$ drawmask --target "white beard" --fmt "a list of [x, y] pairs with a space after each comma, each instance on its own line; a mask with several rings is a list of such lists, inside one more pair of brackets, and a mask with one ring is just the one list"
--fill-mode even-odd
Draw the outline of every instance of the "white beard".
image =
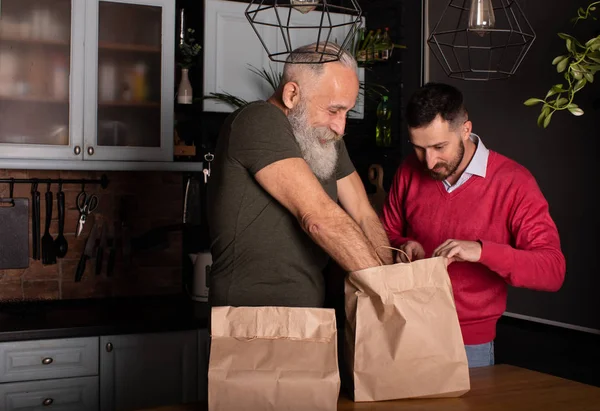
[[[298, 143], [303, 157], [317, 178], [323, 182], [331, 178], [336, 169], [338, 154], [335, 143], [338, 138], [334, 132], [327, 128], [313, 128], [308, 125], [307, 113], [305, 104], [301, 103], [295, 108], [290, 111], [288, 118], [292, 126], [295, 138]], [[320, 139], [328, 141], [325, 144], [321, 144]]]

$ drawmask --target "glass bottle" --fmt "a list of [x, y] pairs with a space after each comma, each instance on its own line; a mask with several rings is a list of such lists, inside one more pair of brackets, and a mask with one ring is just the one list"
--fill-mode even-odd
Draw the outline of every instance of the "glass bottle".
[[393, 44], [390, 37], [389, 32], [389, 28], [387, 27], [386, 26], [385, 31], [382, 40], [382, 60], [386, 61], [387, 60], [391, 57], [393, 49]]
[[381, 100], [377, 107], [377, 111], [376, 112], [377, 116], [376, 135], [376, 145], [379, 147], [390, 147], [392, 142], [391, 139], [391, 108], [389, 104], [388, 97], [387, 95], [383, 95]]

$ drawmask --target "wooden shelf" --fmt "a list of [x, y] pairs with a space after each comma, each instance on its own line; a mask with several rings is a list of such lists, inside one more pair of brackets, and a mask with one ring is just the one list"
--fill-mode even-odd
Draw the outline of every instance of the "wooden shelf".
[[12, 37], [0, 36], [0, 43], [5, 42], [12, 42], [24, 44], [39, 45], [54, 46], [69, 47], [72, 43], [65, 41], [54, 40], [48, 39], [24, 38], [20, 37]]
[[98, 103], [98, 107], [120, 107], [143, 108], [160, 108], [160, 103], [156, 102], [151, 102], [129, 101], [104, 101]]
[[159, 47], [146, 45], [130, 44], [119, 43], [99, 42], [99, 49], [104, 50], [124, 51], [133, 52], [156, 53], [161, 53], [161, 48]]
[[65, 99], [57, 99], [52, 97], [40, 96], [4, 96], [0, 95], [0, 101], [9, 101], [31, 103], [40, 103], [63, 104], [69, 104], [69, 101]]

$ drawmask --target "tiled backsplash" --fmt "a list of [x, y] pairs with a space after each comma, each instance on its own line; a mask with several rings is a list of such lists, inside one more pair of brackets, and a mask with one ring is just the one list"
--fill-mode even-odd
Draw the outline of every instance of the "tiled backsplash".
[[[74, 282], [76, 268], [93, 224], [113, 223], [120, 220], [120, 204], [124, 204], [124, 219], [131, 230], [131, 237], [135, 239], [152, 229], [181, 223], [183, 198], [181, 173], [172, 172], [96, 172], [9, 170], [0, 170], [0, 178], [6, 178], [99, 179], [103, 173], [109, 177], [109, 186], [105, 190], [98, 185], [87, 185], [84, 190], [89, 194], [96, 194], [99, 200], [98, 208], [91, 214], [80, 237], [74, 237], [79, 216], [75, 202], [77, 195], [81, 190], [81, 185], [63, 185], [66, 205], [64, 234], [68, 242], [68, 252], [64, 258], [57, 260], [57, 264], [45, 265], [31, 258], [31, 217], [29, 221], [30, 244], [28, 268], [22, 269], [0, 270], [0, 302], [21, 300], [99, 298], [117, 296], [152, 295], [179, 293], [182, 289], [182, 234], [176, 229], [167, 233], [168, 247], [159, 249], [133, 250], [129, 264], [123, 260], [121, 242], [117, 243], [116, 263], [113, 275], [108, 278], [106, 271], [108, 251], [105, 251], [101, 275], [95, 275], [95, 258], [88, 260], [82, 282]], [[28, 198], [31, 204], [31, 184], [14, 184], [14, 198]], [[58, 218], [56, 202], [57, 185], [52, 185], [51, 189], [54, 195], [53, 216], [50, 232], [56, 238], [58, 231]], [[40, 231], [43, 236], [45, 221], [44, 195], [46, 188], [45, 184], [38, 187], [41, 196]], [[0, 184], [0, 197], [9, 197], [9, 184]]]

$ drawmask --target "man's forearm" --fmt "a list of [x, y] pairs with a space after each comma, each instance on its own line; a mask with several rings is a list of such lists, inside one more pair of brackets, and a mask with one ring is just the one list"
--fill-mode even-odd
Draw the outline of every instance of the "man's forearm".
[[393, 251], [388, 248], [390, 245], [387, 235], [380, 220], [374, 212], [373, 215], [369, 215], [363, 218], [360, 222], [360, 227], [380, 257], [384, 264], [393, 264]]
[[321, 247], [346, 271], [351, 272], [375, 266], [381, 265], [381, 261], [371, 242], [368, 240], [363, 231], [354, 221], [351, 217], [340, 208], [336, 206], [336, 208], [327, 213], [321, 213], [320, 217], [312, 216], [304, 216], [301, 220], [301, 225], [313, 240]]

